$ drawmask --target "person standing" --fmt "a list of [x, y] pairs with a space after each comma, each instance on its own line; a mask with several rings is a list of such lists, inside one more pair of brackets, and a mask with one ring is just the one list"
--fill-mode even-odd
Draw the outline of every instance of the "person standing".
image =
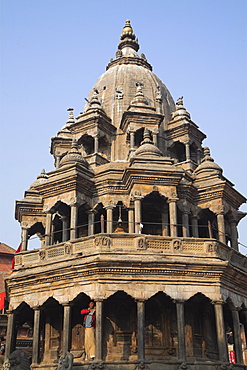
[[79, 312], [83, 315], [84, 315], [83, 324], [85, 328], [85, 337], [84, 341], [86, 356], [86, 360], [94, 360], [95, 356], [95, 337], [96, 317], [96, 307], [95, 302], [91, 301], [90, 301], [87, 309], [83, 309]]

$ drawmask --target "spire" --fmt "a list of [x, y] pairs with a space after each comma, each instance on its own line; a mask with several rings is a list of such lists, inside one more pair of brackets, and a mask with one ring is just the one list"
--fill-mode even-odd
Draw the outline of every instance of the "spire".
[[134, 100], [130, 103], [133, 104], [148, 105], [148, 102], [143, 93], [143, 83], [139, 82], [136, 82], [136, 94]]
[[130, 20], [126, 20], [126, 22], [121, 35], [120, 34], [120, 39], [121, 41], [118, 46], [118, 50], [121, 50], [127, 47], [129, 47], [137, 52], [139, 49], [139, 47], [138, 40], [133, 32], [132, 25], [131, 27]]

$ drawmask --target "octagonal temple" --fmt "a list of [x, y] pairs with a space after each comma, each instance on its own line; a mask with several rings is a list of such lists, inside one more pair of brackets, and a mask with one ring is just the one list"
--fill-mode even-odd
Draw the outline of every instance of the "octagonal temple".
[[[68, 108], [68, 120], [51, 140], [51, 153], [55, 160], [55, 169], [47, 173], [43, 170], [25, 193], [24, 198], [16, 202], [16, 219], [20, 222], [22, 233], [22, 251], [15, 256], [15, 267], [7, 282], [9, 305], [9, 318], [6, 342], [6, 358], [16, 348], [15, 331], [27, 322], [32, 329], [32, 369], [49, 370], [57, 369], [60, 356], [69, 352], [73, 355], [73, 369], [135, 370], [140, 369], [160, 370], [195, 369], [243, 369], [247, 362], [246, 344], [247, 324], [247, 258], [238, 251], [238, 222], [246, 215], [238, 210], [246, 200], [223, 174], [222, 168], [214, 162], [209, 149], [201, 144], [206, 136], [192, 120], [180, 96], [175, 103], [166, 86], [152, 71], [152, 67], [144, 54], [138, 54], [139, 45], [129, 21], [125, 23], [116, 54], [88, 94], [83, 112], [76, 116], [72, 108]], [[96, 304], [96, 350], [94, 362], [85, 361], [85, 330], [80, 312], [92, 299]], [[40, 248], [31, 251], [28, 246], [28, 239], [35, 235], [40, 238]]]

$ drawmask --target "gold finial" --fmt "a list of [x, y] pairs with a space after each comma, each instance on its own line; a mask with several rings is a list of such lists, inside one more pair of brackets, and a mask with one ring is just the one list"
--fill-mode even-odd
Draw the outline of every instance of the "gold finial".
[[124, 34], [129, 33], [133, 33], [133, 30], [130, 24], [130, 20], [126, 20], [126, 21], [125, 25], [123, 29], [123, 33], [126, 33]]
[[121, 35], [120, 38], [122, 40], [126, 37], [128, 37], [134, 40], [135, 38], [135, 34], [133, 32], [132, 25], [131, 27], [130, 20], [126, 20], [126, 22]]

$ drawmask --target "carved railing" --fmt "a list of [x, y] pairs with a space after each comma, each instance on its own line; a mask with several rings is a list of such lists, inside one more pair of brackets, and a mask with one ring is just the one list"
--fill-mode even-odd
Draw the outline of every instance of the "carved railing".
[[133, 253], [138, 254], [139, 252], [143, 259], [145, 254], [176, 256], [181, 258], [186, 257], [218, 258], [229, 262], [234, 265], [247, 270], [247, 259], [244, 255], [220, 242], [215, 239], [201, 238], [166, 237], [151, 235], [129, 234], [97, 234], [91, 236], [77, 239], [54, 245], [49, 246], [42, 248], [18, 253], [15, 257], [15, 270], [25, 267], [38, 266], [68, 260], [82, 256], [87, 256], [102, 253], [106, 253], [113, 254], [117, 252], [129, 254]]

